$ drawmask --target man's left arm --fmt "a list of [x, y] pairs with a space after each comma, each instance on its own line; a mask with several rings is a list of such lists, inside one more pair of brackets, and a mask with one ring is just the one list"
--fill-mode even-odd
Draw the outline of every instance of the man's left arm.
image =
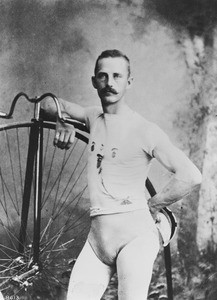
[[165, 138], [158, 143], [154, 148], [153, 152], [153, 156], [167, 169], [173, 174], [170, 180], [154, 197], [150, 198], [148, 202], [151, 213], [154, 215], [162, 208], [176, 202], [181, 199], [192, 191], [196, 187], [201, 183], [202, 179], [202, 175], [198, 169], [185, 154], [171, 143], [170, 140]]

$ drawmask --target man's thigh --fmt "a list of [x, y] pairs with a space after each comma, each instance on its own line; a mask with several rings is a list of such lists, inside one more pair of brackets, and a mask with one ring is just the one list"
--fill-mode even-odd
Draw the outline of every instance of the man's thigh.
[[97, 300], [101, 298], [110, 280], [110, 279], [114, 272], [113, 268], [106, 265], [98, 259], [90, 245], [88, 241], [87, 241], [78, 258], [73, 268], [70, 279], [68, 289], [67, 300]]
[[118, 285], [118, 290], [119, 300], [130, 300], [134, 299], [138, 300], [142, 300], [146, 299], [152, 275], [153, 265], [159, 250], [159, 240], [158, 235], [154, 234], [146, 239], [143, 237], [138, 237], [126, 245], [121, 251], [118, 256], [117, 261]]

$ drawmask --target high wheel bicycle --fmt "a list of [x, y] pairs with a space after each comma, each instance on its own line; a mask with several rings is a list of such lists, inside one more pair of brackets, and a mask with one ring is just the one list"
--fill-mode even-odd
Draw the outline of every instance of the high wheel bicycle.
[[2, 118], [12, 118], [16, 103], [21, 97], [33, 103], [34, 116], [30, 122], [21, 122], [0, 126], [0, 222], [0, 289], [4, 296], [23, 295], [26, 291], [35, 299], [56, 299], [56, 294], [60, 286], [66, 287], [67, 272], [83, 245], [89, 228], [89, 218], [88, 214], [89, 206], [86, 178], [86, 150], [88, 139], [88, 134], [84, 125], [71, 121], [76, 129], [75, 141], [71, 149], [67, 151], [60, 150], [52, 145], [54, 134], [55, 124], [42, 119], [40, 111], [40, 102], [46, 97], [54, 98], [61, 119], [61, 113], [57, 99], [54, 95], [48, 93], [31, 100], [25, 93], [20, 93], [14, 98], [9, 114], [1, 113]]
[[[68, 279], [72, 266], [84, 243], [89, 229], [89, 204], [86, 175], [87, 154], [88, 132], [84, 124], [75, 121], [62, 118], [60, 107], [56, 96], [50, 93], [46, 93], [39, 97], [30, 98], [24, 93], [19, 93], [13, 100], [9, 113], [0, 112], [0, 118], [11, 119], [18, 101], [21, 97], [33, 104], [33, 116], [31, 121], [0, 125], [0, 262], [0, 290], [5, 297], [18, 295], [20, 299], [58, 299], [59, 289], [67, 289]], [[61, 150], [53, 146], [53, 142], [55, 130], [55, 123], [45, 120], [43, 112], [40, 108], [40, 102], [47, 97], [51, 97], [56, 105], [59, 118], [75, 126], [76, 133], [74, 144], [69, 150]], [[175, 234], [176, 223], [172, 213], [166, 207], [163, 212], [171, 226], [170, 239]], [[155, 191], [150, 181], [146, 180], [146, 187], [152, 196]]]

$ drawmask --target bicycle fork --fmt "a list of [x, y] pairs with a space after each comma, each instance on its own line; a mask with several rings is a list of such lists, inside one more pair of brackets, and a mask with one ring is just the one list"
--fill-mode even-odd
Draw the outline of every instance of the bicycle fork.
[[[32, 120], [33, 124], [30, 130], [29, 143], [27, 161], [25, 177], [25, 181], [22, 206], [21, 219], [22, 220], [21, 225], [19, 237], [19, 245], [18, 250], [21, 256], [24, 252], [27, 233], [27, 226], [29, 210], [31, 194], [32, 184], [34, 178], [34, 220], [33, 243], [33, 265], [38, 265], [39, 261], [40, 245], [40, 228], [41, 212], [42, 190], [42, 175], [43, 153], [43, 122], [38, 116]], [[38, 107], [39, 105], [37, 104], [35, 109], [39, 111]]]

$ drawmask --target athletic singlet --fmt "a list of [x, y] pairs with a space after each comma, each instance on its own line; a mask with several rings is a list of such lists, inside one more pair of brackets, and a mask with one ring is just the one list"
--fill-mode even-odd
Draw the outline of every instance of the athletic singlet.
[[131, 110], [125, 115], [107, 114], [103, 114], [99, 108], [93, 107], [86, 109], [86, 124], [90, 131], [88, 150], [88, 184], [90, 196], [90, 216], [119, 213], [131, 211], [139, 209], [148, 209], [147, 200], [145, 194], [145, 182], [153, 155], [153, 151], [159, 140], [167, 137], [163, 131], [156, 125], [146, 120], [137, 113]]

